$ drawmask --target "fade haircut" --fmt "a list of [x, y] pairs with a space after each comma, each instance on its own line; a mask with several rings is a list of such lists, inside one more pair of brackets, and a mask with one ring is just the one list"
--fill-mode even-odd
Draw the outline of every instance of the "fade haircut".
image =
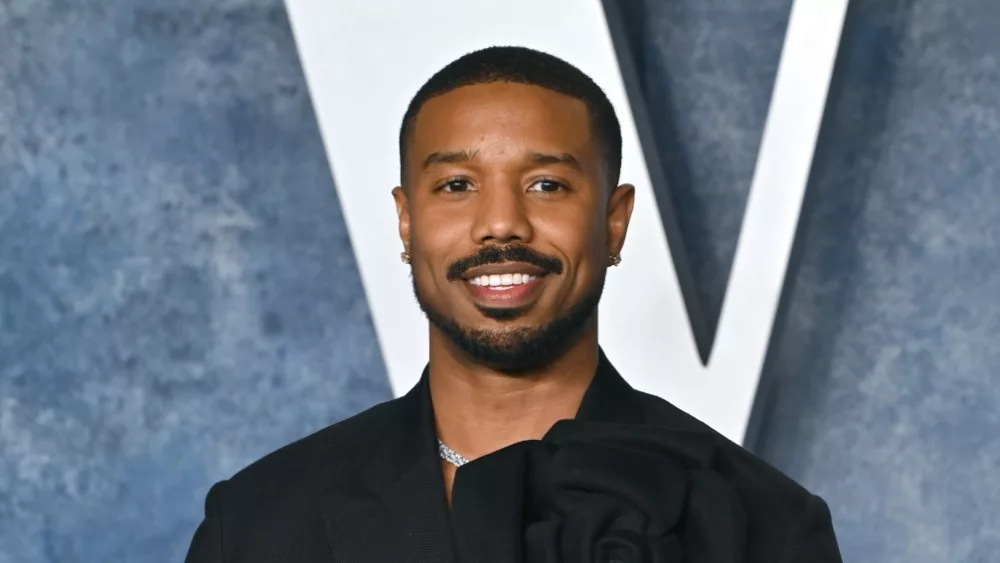
[[617, 184], [620, 172], [622, 144], [620, 126], [614, 108], [603, 91], [591, 78], [574, 66], [555, 56], [525, 47], [511, 46], [494, 46], [471, 52], [455, 60], [434, 74], [418, 91], [411, 101], [404, 115], [399, 135], [399, 147], [401, 183], [405, 175], [407, 146], [417, 114], [428, 100], [465, 86], [503, 82], [538, 86], [580, 100], [586, 105], [590, 119], [591, 134], [601, 150], [604, 160], [607, 180], [612, 190]]

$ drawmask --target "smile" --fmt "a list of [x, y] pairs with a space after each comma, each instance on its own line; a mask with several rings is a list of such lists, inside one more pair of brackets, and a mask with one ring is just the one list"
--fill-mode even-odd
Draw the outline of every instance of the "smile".
[[466, 280], [470, 285], [486, 288], [496, 291], [506, 291], [512, 289], [516, 286], [530, 283], [538, 278], [538, 276], [526, 273], [505, 273], [503, 274], [481, 275]]
[[519, 308], [530, 307], [541, 295], [548, 272], [532, 264], [510, 263], [491, 264], [470, 269], [463, 278], [463, 285], [477, 306], [491, 308]]

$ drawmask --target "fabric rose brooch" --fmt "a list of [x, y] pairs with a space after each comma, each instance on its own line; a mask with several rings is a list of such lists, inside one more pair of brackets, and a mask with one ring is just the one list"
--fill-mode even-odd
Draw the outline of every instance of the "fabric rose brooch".
[[456, 553], [462, 563], [742, 563], [746, 545], [746, 516], [737, 493], [713, 469], [714, 439], [708, 433], [676, 431], [656, 426], [602, 423], [567, 420], [558, 422], [542, 440], [518, 443], [464, 465], [456, 473], [451, 514]]

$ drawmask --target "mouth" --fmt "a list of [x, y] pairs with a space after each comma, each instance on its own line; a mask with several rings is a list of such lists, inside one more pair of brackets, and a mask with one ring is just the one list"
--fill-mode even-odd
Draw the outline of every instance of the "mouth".
[[496, 308], [522, 308], [531, 305], [538, 296], [548, 272], [536, 266], [523, 263], [505, 263], [503, 264], [491, 264], [469, 269], [462, 277], [463, 283], [479, 307]]
[[516, 286], [528, 284], [538, 279], [539, 276], [518, 272], [514, 273], [483, 275], [466, 280], [466, 282], [474, 286], [488, 288], [495, 291], [504, 291], [512, 289]]

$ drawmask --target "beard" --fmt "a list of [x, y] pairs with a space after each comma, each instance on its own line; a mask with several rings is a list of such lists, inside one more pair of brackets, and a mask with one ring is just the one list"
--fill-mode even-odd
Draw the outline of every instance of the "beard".
[[[582, 297], [563, 314], [540, 326], [513, 326], [508, 328], [484, 329], [462, 326], [453, 318], [436, 309], [423, 295], [415, 276], [411, 275], [414, 294], [419, 305], [431, 324], [438, 328], [452, 343], [476, 361], [508, 374], [519, 374], [544, 366], [560, 356], [581, 337], [596, 311], [604, 288], [606, 272], [601, 272], [600, 276]], [[528, 311], [521, 308], [479, 308], [481, 313], [486, 317], [498, 320], [513, 320]]]

